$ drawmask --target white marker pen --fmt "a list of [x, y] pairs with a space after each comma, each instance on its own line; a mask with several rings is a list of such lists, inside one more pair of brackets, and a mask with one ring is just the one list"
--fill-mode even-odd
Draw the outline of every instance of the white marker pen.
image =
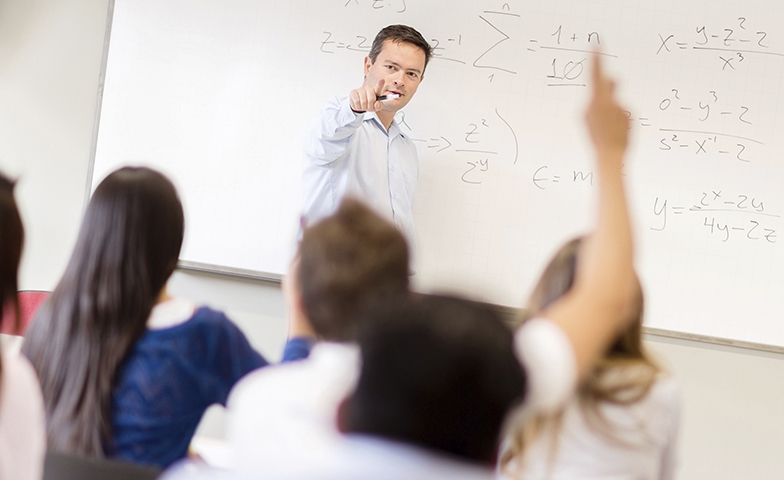
[[379, 101], [391, 100], [395, 99], [400, 98], [401, 95], [396, 93], [392, 93], [392, 94], [377, 96], [376, 100]]

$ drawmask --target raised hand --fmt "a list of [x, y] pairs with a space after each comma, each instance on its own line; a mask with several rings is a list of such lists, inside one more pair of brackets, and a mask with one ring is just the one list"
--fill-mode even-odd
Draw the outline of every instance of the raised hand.
[[593, 94], [585, 115], [586, 122], [590, 135], [598, 154], [599, 160], [618, 160], [626, 149], [628, 142], [629, 121], [627, 113], [618, 103], [614, 95], [615, 83], [603, 72], [600, 55], [594, 53], [593, 60]]

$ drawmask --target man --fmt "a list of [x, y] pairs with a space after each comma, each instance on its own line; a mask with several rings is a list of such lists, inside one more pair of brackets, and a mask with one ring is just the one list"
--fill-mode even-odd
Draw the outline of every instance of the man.
[[355, 199], [345, 198], [336, 212], [306, 229], [284, 287], [290, 318], [290, 337], [299, 337], [310, 332], [319, 338], [308, 359], [273, 369], [251, 373], [237, 384], [229, 399], [228, 433], [237, 471], [247, 473], [259, 472], [276, 473], [277, 468], [289, 469], [291, 464], [282, 460], [326, 458], [339, 435], [335, 422], [335, 412], [339, 404], [352, 388], [357, 378], [359, 355], [355, 341], [363, 319], [361, 315], [369, 306], [388, 298], [400, 298], [408, 295], [408, 253], [405, 239], [394, 226]]
[[411, 252], [415, 253], [415, 235], [412, 206], [419, 171], [416, 147], [394, 120], [395, 114], [410, 102], [424, 78], [425, 69], [432, 55], [432, 48], [418, 31], [408, 26], [392, 25], [381, 30], [374, 40], [369, 54], [364, 60], [364, 80], [361, 86], [351, 91], [347, 97], [333, 99], [329, 101], [314, 124], [305, 145], [306, 163], [303, 174], [304, 208], [306, 222], [311, 223], [334, 212], [343, 196], [349, 194], [362, 199], [376, 211], [391, 221], [403, 232], [411, 247]]

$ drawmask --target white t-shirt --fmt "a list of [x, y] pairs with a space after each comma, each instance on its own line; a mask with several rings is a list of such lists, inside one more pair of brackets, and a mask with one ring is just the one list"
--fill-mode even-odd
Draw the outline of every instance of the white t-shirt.
[[543, 432], [523, 454], [523, 468], [519, 470], [519, 464], [513, 462], [504, 478], [563, 480], [573, 478], [603, 480], [629, 479], [640, 480], [659, 480], [672, 479], [674, 475], [676, 448], [680, 413], [678, 385], [674, 378], [663, 373], [643, 400], [628, 406], [605, 403], [600, 406], [600, 413], [612, 428], [616, 440], [612, 440], [589, 424], [576, 398], [571, 400], [565, 409], [561, 426], [556, 432], [555, 426]]
[[571, 398], [577, 383], [577, 367], [574, 349], [567, 335], [556, 323], [544, 318], [535, 318], [527, 321], [516, 331], [514, 340], [517, 356], [525, 370], [527, 381], [526, 395], [522, 409], [522, 415], [554, 411], [560, 408]]
[[38, 380], [34, 370], [27, 359], [17, 354], [3, 354], [2, 363], [2, 379], [0, 383], [0, 480], [38, 480], [42, 479], [44, 457], [46, 449], [45, 418], [43, 398]]

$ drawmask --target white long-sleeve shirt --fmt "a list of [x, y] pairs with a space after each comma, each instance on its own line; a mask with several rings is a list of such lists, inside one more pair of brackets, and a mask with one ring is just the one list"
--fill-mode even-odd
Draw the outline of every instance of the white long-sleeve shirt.
[[393, 120], [388, 132], [374, 113], [357, 114], [351, 110], [347, 97], [341, 98], [335, 97], [328, 102], [314, 123], [305, 141], [305, 152], [306, 160], [303, 173], [304, 211], [306, 221], [310, 224], [334, 212], [345, 195], [352, 195], [364, 201], [377, 212], [394, 223], [401, 231], [408, 241], [412, 258], [416, 250], [416, 242], [412, 206], [419, 170], [417, 151], [413, 142]]

